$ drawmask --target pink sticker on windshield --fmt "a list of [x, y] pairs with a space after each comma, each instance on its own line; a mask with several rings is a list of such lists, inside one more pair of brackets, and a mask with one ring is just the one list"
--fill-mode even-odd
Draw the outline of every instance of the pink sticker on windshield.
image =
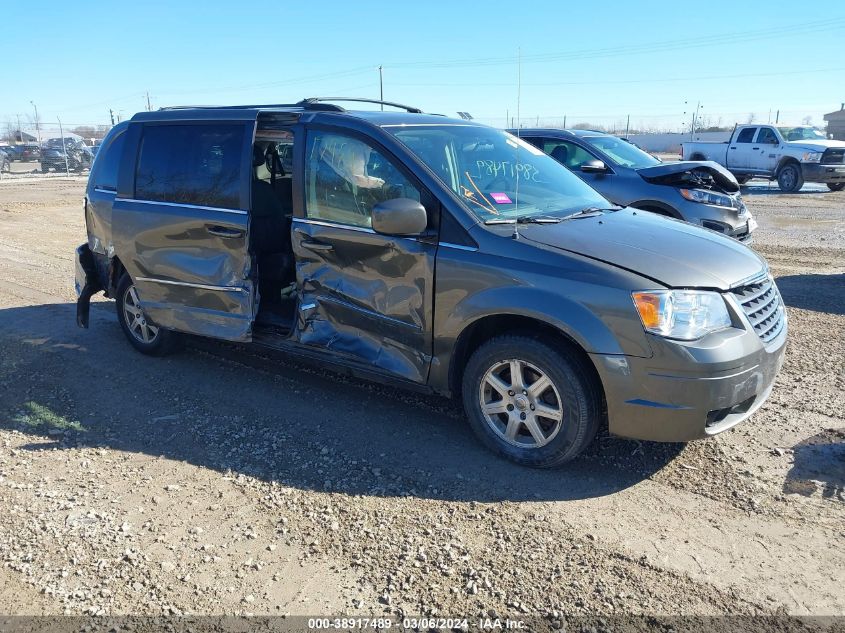
[[496, 203], [501, 204], [511, 204], [512, 202], [508, 195], [504, 193], [491, 193], [490, 195]]

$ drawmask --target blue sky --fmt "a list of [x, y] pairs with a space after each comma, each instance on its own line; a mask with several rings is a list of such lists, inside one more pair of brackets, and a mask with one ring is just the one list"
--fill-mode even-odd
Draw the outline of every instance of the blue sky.
[[298, 2], [147, 1], [67, 2], [14, 0], [4, 6], [5, 61], [0, 68], [0, 123], [32, 119], [34, 101], [44, 124], [54, 124], [58, 116], [68, 125], [109, 123], [109, 107], [126, 118], [145, 107], [147, 90], [153, 107], [189, 103], [279, 103], [315, 95], [378, 96], [378, 64], [384, 65], [384, 97], [448, 115], [467, 110], [477, 119], [500, 126], [517, 114], [518, 75], [521, 67], [520, 115], [523, 122], [555, 124], [585, 122], [621, 126], [630, 113], [632, 126], [681, 127], [698, 102], [711, 122], [745, 122], [751, 113], [764, 122], [779, 109], [782, 121], [796, 124], [808, 115], [816, 125], [845, 99], [845, 0], [830, 0], [805, 4], [711, 0], [705, 3], [606, 1], [602, 2], [459, 2], [344, 1]]

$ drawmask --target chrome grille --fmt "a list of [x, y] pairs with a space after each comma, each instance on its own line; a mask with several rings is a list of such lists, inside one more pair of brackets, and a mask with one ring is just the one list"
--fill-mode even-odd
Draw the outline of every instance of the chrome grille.
[[772, 278], [767, 275], [766, 277], [732, 290], [753, 328], [763, 342], [767, 343], [774, 339], [782, 330], [784, 326], [784, 310], [779, 292]]
[[845, 163], [845, 148], [828, 148], [823, 154], [821, 162], [823, 164], [840, 164]]

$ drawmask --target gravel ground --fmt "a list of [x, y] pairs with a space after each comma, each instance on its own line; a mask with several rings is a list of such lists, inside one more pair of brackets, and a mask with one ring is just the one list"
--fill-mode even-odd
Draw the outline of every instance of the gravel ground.
[[747, 203], [760, 222], [755, 246], [770, 262], [788, 305], [791, 333], [786, 361], [771, 398], [748, 422], [716, 438], [683, 446], [632, 442], [602, 436], [587, 456], [557, 473], [526, 470], [498, 460], [478, 446], [455, 404], [344, 378], [246, 347], [196, 340], [178, 355], [156, 360], [136, 354], [122, 338], [111, 301], [94, 302], [90, 331], [74, 326], [73, 249], [86, 238], [80, 204], [85, 178], [12, 176], [0, 180], [0, 528], [0, 612], [8, 614], [424, 614], [446, 616], [519, 616], [554, 625], [563, 614], [845, 614], [845, 405], [845, 193], [806, 192], [784, 196], [761, 182], [745, 189]]

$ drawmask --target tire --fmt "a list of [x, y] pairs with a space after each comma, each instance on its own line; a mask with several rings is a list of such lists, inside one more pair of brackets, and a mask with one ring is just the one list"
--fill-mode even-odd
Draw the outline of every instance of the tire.
[[[601, 404], [600, 389], [592, 371], [580, 357], [559, 344], [552, 346], [540, 339], [519, 335], [495, 337], [481, 346], [474, 352], [464, 370], [462, 385], [464, 408], [472, 429], [482, 443], [494, 452], [518, 464], [538, 468], [556, 468], [575, 458], [587, 448], [594, 438], [601, 420]], [[517, 362], [520, 369], [522, 388], [511, 379], [511, 368]], [[549, 417], [536, 414], [542, 406], [550, 413]], [[548, 380], [548, 385], [538, 387], [542, 375]], [[542, 390], [532, 394], [532, 386]]]
[[49, 171], [49, 165], [45, 163], [42, 163], [41, 166], [41, 172], [44, 173], [48, 173]]
[[750, 176], [735, 176], [736, 179], [739, 185], [742, 186], [746, 184], [751, 178]]
[[784, 193], [792, 193], [800, 190], [804, 183], [803, 177], [801, 173], [801, 168], [797, 163], [791, 162], [783, 166], [778, 173], [777, 180], [779, 187]]
[[835, 192], [842, 191], [845, 186], [845, 182], [840, 182], [838, 183], [827, 183], [827, 187], [828, 187], [830, 191]]
[[706, 159], [703, 155], [699, 154], [696, 153], [691, 156], [689, 160], [692, 161], [705, 161]]
[[129, 341], [135, 349], [144, 354], [154, 356], [162, 356], [175, 351], [179, 343], [179, 337], [176, 333], [154, 325], [147, 320], [139, 304], [134, 284], [128, 274], [124, 274], [119, 282], [116, 295], [116, 307], [118, 320], [123, 331]]

